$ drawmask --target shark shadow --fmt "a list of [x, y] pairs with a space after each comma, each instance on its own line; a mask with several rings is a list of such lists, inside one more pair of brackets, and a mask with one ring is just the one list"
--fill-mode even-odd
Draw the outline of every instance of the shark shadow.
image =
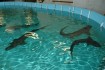
[[[14, 39], [13, 42], [10, 43], [10, 46], [6, 47], [5, 50], [7, 51], [12, 49], [18, 46], [19, 45], [25, 45], [26, 44], [25, 40], [29, 37], [25, 36], [28, 34], [31, 35], [29, 33], [25, 33], [25, 34], [18, 38], [19, 39]], [[31, 30], [30, 32], [35, 32], [40, 30], [43, 29], [49, 25], [45, 25], [47, 26], [39, 27], [41, 28]]]
[[101, 45], [96, 41], [95, 41], [90, 37], [89, 37], [85, 39], [81, 39], [73, 41], [70, 48], [70, 52], [72, 59], [73, 57], [73, 53], [72, 55], [73, 52], [73, 50], [76, 44], [77, 45], [80, 43], [86, 43], [87, 45], [91, 45], [95, 47], [101, 47]]
[[90, 29], [93, 27], [89, 25], [87, 25], [87, 26], [80, 29], [72, 33], [65, 33], [63, 32], [66, 27], [69, 27], [67, 26], [66, 26], [60, 30], [60, 35], [65, 36], [63, 37], [68, 37], [72, 38], [76, 36], [78, 36], [82, 34], [85, 34], [90, 35]]

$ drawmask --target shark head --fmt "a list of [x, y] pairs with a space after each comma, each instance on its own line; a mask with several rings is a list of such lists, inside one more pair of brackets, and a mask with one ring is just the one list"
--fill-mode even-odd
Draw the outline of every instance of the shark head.
[[6, 52], [7, 51], [13, 48], [13, 46], [11, 45], [5, 48]]

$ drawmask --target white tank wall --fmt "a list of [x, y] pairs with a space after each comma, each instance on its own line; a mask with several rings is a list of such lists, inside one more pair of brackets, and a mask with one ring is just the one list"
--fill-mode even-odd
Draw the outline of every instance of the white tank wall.
[[100, 13], [105, 14], [105, 0], [73, 0], [75, 6], [77, 6], [90, 9], [96, 11]]
[[[102, 14], [105, 14], [105, 0], [57, 0], [60, 1], [73, 1], [73, 5], [72, 3], [62, 3], [58, 2], [54, 4], [64, 4], [77, 6], [85, 8], [92, 10], [93, 10]], [[44, 3], [55, 3], [51, 1], [53, 0], [44, 0]], [[14, 0], [17, 1], [23, 1], [21, 0]]]
[[[105, 14], [105, 0], [63, 0], [64, 1], [73, 1], [73, 4], [71, 4], [65, 3], [68, 5], [72, 5], [81, 7], [86, 8], [92, 10], [93, 10], [102, 14]], [[53, 3], [52, 0], [46, 0], [43, 2], [48, 3]], [[56, 3], [59, 4], [63, 4], [61, 3]], [[62, 0], [61, 0], [61, 1], [62, 1]]]

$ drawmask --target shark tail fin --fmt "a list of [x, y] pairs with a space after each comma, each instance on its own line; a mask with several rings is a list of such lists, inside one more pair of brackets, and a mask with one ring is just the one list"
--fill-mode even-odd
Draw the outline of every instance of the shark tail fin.
[[73, 56], [71, 48], [70, 51], [71, 59], [73, 59]]

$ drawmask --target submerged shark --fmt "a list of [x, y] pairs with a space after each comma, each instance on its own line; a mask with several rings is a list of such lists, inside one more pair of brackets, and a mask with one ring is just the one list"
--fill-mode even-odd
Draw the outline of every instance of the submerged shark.
[[66, 27], [69, 27], [67, 26], [66, 26], [60, 30], [60, 34], [66, 37], [68, 37], [72, 38], [76, 36], [78, 36], [82, 34], [85, 34], [90, 35], [90, 32], [89, 32], [92, 27], [93, 26], [88, 25], [87, 26], [82, 28], [79, 30], [72, 33], [65, 33], [63, 32]]
[[87, 45], [91, 45], [95, 47], [101, 47], [101, 45], [96, 41], [94, 41], [91, 37], [87, 37], [89, 38], [76, 40], [71, 44], [70, 51], [71, 56], [73, 59], [73, 57], [72, 53], [75, 46], [76, 45], [78, 45], [80, 43], [86, 43]]
[[27, 28], [33, 26], [37, 26], [39, 24], [32, 24], [30, 25], [21, 25], [11, 26], [7, 27], [7, 30], [16, 30], [22, 28]]
[[[12, 43], [10, 43], [10, 46], [6, 47], [5, 50], [7, 51], [16, 47], [19, 45], [25, 45], [26, 44], [25, 40], [29, 37], [25, 35], [29, 35], [27, 34], [32, 35], [29, 33], [25, 33], [25, 34], [18, 38], [19, 39], [14, 39]], [[43, 29], [48, 26], [42, 26], [44, 27], [39, 27], [41, 28], [31, 30], [30, 32], [35, 32], [39, 30]]]

